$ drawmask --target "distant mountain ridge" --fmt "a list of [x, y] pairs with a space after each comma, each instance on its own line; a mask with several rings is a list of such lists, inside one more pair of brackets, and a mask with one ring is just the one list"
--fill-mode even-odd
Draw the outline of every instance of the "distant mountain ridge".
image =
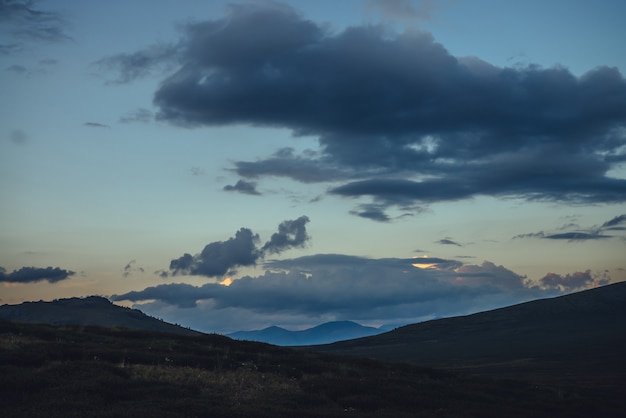
[[272, 326], [261, 330], [245, 331], [240, 331], [228, 334], [229, 337], [240, 340], [258, 341], [281, 346], [294, 346], [324, 344], [330, 343], [338, 341], [371, 336], [384, 332], [386, 330], [367, 326], [364, 326], [352, 321], [332, 321], [310, 328], [304, 330], [292, 331], [276, 326]]
[[77, 325], [126, 328], [136, 330], [154, 331], [184, 335], [198, 335], [202, 333], [177, 325], [171, 324], [149, 316], [138, 310], [115, 305], [105, 298], [98, 296], [91, 296], [83, 298], [68, 298], [51, 301], [27, 302], [15, 305], [0, 305], [0, 318], [12, 321], [31, 323], [43, 323], [57, 325]]

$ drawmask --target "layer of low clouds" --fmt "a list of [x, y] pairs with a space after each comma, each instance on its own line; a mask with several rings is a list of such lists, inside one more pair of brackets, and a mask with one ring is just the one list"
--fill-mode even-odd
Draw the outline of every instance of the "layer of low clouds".
[[44, 268], [32, 267], [23, 267], [10, 273], [8, 273], [6, 269], [0, 267], [0, 282], [11, 283], [31, 283], [45, 281], [53, 283], [68, 279], [75, 274], [75, 272], [57, 267], [48, 267]]
[[[543, 68], [532, 64], [510, 68], [497, 67], [477, 57], [456, 57], [426, 32], [415, 30], [399, 32], [382, 25], [353, 26], [338, 32], [304, 18], [288, 6], [275, 3], [232, 4], [225, 17], [186, 25], [179, 40], [103, 59], [100, 63], [112, 72], [117, 82], [125, 82], [169, 68], [169, 73], [153, 95], [158, 119], [183, 126], [213, 126], [244, 124], [292, 129], [295, 135], [316, 136], [320, 149], [305, 153], [281, 150], [253, 161], [234, 161], [234, 169], [242, 178], [255, 179], [277, 175], [303, 182], [331, 182], [330, 194], [344, 198], [367, 199], [374, 206], [356, 208], [352, 214], [376, 221], [390, 221], [386, 210], [465, 199], [483, 195], [571, 203], [618, 203], [626, 201], [626, 180], [608, 174], [626, 160], [626, 81], [617, 69], [599, 66], [578, 77], [564, 67]], [[403, 10], [417, 13], [429, 3], [370, 2], [390, 14]]]
[[230, 332], [242, 327], [257, 328], [276, 324], [286, 326], [292, 321], [313, 324], [325, 321], [349, 319], [365, 323], [415, 322], [424, 319], [464, 314], [539, 298], [560, 295], [566, 292], [608, 283], [609, 277], [596, 277], [589, 271], [562, 275], [550, 274], [535, 282], [504, 267], [488, 261], [478, 264], [464, 264], [458, 261], [432, 257], [379, 259], [338, 254], [317, 254], [293, 259], [264, 261], [265, 272], [258, 276], [245, 276], [228, 284], [210, 283], [199, 286], [183, 283], [170, 283], [112, 296], [112, 301], [134, 301], [144, 311], [162, 315], [167, 312], [167, 317], [206, 331]]
[[577, 272], [570, 274], [561, 275], [553, 273], [549, 273], [540, 280], [540, 282], [545, 288], [558, 289], [567, 292], [584, 289], [593, 286], [599, 286], [607, 284], [610, 282], [610, 278], [606, 276], [595, 277], [590, 270], [582, 272]]

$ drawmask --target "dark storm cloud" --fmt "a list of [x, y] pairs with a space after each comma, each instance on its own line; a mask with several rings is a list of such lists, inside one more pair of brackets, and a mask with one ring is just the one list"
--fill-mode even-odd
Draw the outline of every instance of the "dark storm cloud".
[[285, 147], [278, 150], [268, 158], [256, 161], [239, 161], [235, 162], [235, 171], [243, 177], [250, 178], [258, 178], [264, 176], [287, 177], [305, 183], [310, 183], [323, 182], [351, 178], [356, 175], [352, 171], [343, 169], [339, 167], [331, 161], [321, 157], [318, 152], [308, 151], [300, 155], [295, 154], [293, 148]]
[[619, 225], [626, 224], [626, 213], [615, 217], [605, 222], [599, 226], [594, 226], [586, 228], [580, 228], [578, 224], [574, 223], [569, 223], [557, 229], [560, 230], [566, 230], [566, 232], [552, 233], [552, 234], [541, 231], [534, 233], [525, 233], [514, 236], [513, 239], [524, 238], [542, 238], [556, 240], [566, 240], [571, 242], [593, 240], [601, 240], [615, 237], [615, 235], [607, 235], [605, 231], [612, 231], [615, 233], [622, 231], [626, 231], [625, 227]]
[[549, 273], [540, 280], [541, 284], [546, 288], [555, 289], [560, 289], [564, 291], [572, 291], [584, 289], [593, 286], [599, 286], [607, 284], [610, 282], [610, 278], [604, 276], [596, 277], [592, 275], [590, 270], [583, 272], [576, 272], [571, 274], [561, 275], [553, 273]]
[[525, 277], [489, 262], [478, 265], [464, 266], [457, 262], [446, 266], [447, 260], [433, 258], [428, 261], [439, 266], [434, 268], [416, 268], [415, 259], [375, 259], [337, 254], [320, 254], [296, 259], [275, 261], [265, 263], [272, 268], [256, 278], [247, 276], [233, 281], [229, 286], [216, 283], [209, 283], [198, 287], [187, 284], [166, 284], [111, 297], [116, 301], [128, 300], [137, 302], [155, 300], [180, 308], [196, 308], [194, 312], [216, 327], [223, 325], [211, 319], [224, 317], [224, 313], [237, 311], [240, 318], [265, 318], [269, 321], [287, 317], [330, 318], [359, 320], [434, 317], [462, 314], [487, 307], [493, 307], [561, 293], [559, 289], [543, 289], [531, 285]]
[[[30, 0], [0, 0], [0, 25], [3, 26], [2, 32], [8, 33], [11, 36], [18, 38], [41, 41], [52, 42], [60, 42], [72, 39], [65, 33], [67, 25], [61, 14], [51, 11], [47, 11], [41, 10], [35, 6], [37, 2]], [[8, 44], [14, 49], [18, 49], [20, 44]]]
[[247, 228], [242, 228], [232, 237], [225, 241], [221, 241], [213, 242], [205, 246], [202, 252], [194, 256], [187, 253], [177, 259], [172, 260], [169, 267], [173, 275], [198, 275], [210, 277], [223, 276], [232, 269], [239, 266], [254, 266], [261, 255], [255, 244], [259, 241], [259, 236]]
[[261, 195], [256, 189], [256, 183], [243, 180], [239, 180], [235, 185], [228, 185], [224, 186], [223, 190], [226, 191], [240, 192], [240, 193], [252, 195]]
[[197, 275], [209, 277], [216, 277], [231, 273], [238, 267], [255, 265], [267, 254], [277, 254], [292, 248], [303, 247], [309, 239], [305, 224], [309, 222], [308, 217], [302, 216], [294, 220], [283, 221], [278, 228], [278, 232], [273, 234], [270, 239], [260, 248], [256, 246], [261, 239], [248, 228], [242, 228], [232, 237], [225, 241], [218, 241], [207, 244], [200, 254], [193, 255], [186, 253], [177, 259], [171, 260], [169, 268], [173, 275]]
[[266, 242], [262, 249], [262, 253], [277, 254], [291, 248], [303, 248], [310, 238], [306, 229], [306, 225], [309, 221], [308, 216], [302, 216], [294, 220], [287, 220], [282, 222], [278, 228], [278, 232], [272, 234], [270, 240]]
[[6, 273], [6, 269], [0, 267], [0, 282], [15, 283], [29, 283], [43, 281], [47, 281], [50, 283], [54, 283], [66, 279], [75, 274], [75, 272], [55, 267], [40, 268], [34, 267], [23, 267], [10, 273]]
[[[175, 46], [154, 47], [104, 60], [118, 71], [119, 81], [129, 81], [177, 59], [178, 68], [161, 83], [154, 96], [159, 119], [186, 126], [215, 126], [243, 124], [291, 129], [295, 135], [316, 136], [319, 141], [320, 150], [304, 154], [281, 150], [263, 160], [234, 162], [234, 169], [241, 177], [284, 176], [303, 182], [345, 182], [330, 189], [331, 194], [346, 197], [368, 197], [380, 208], [376, 211], [354, 210], [353, 214], [375, 220], [386, 220], [381, 209], [471, 198], [480, 195], [573, 203], [613, 203], [626, 201], [626, 180], [609, 176], [609, 171], [626, 159], [626, 81], [616, 68], [598, 67], [578, 77], [564, 67], [544, 68], [534, 65], [500, 68], [475, 57], [455, 57], [427, 33], [415, 30], [398, 33], [385, 26], [353, 26], [338, 32], [304, 18], [286, 5], [258, 3], [232, 5], [226, 17], [187, 25]], [[391, 11], [406, 8], [407, 1], [375, 3]]]

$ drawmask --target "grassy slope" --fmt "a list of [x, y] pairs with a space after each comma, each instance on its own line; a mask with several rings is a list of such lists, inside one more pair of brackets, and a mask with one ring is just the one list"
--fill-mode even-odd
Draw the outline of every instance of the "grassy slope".
[[503, 378], [515, 378], [537, 383], [602, 392], [607, 391], [617, 396], [626, 396], [623, 386], [626, 371], [626, 283], [619, 283], [596, 289], [551, 299], [540, 300], [468, 316], [451, 318], [410, 325], [381, 335], [312, 348], [324, 352], [345, 354], [438, 367]]
[[22, 322], [73, 325], [93, 325], [105, 327], [120, 327], [138, 330], [165, 332], [186, 335], [199, 335], [200, 333], [180, 326], [168, 323], [146, 315], [139, 310], [126, 308], [112, 304], [106, 298], [92, 296], [85, 298], [75, 298], [61, 299], [49, 302], [27, 302], [16, 305], [0, 305], [0, 318]]
[[188, 336], [114, 329], [24, 324], [0, 321], [0, 409], [4, 416], [76, 417], [80, 416], [115, 417], [121, 416], [304, 417], [374, 416], [379, 417], [489, 417], [620, 416], [619, 401], [582, 392], [568, 391], [518, 382], [479, 378], [403, 364], [395, 364], [272, 346], [260, 343], [234, 341], [219, 335]]

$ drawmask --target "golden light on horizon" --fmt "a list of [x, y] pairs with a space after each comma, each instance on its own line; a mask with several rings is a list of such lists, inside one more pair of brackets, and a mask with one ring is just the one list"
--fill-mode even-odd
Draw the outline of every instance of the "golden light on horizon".
[[[413, 263], [412, 266], [417, 268], [424, 269], [428, 269], [435, 268], [437, 267], [436, 263], [420, 262], [418, 263]], [[411, 257], [414, 259], [418, 259], [422, 260], [427, 259], [430, 257], [427, 255], [423, 256], [415, 256]]]
[[220, 284], [226, 286], [230, 286], [232, 284], [233, 280], [231, 277], [228, 277], [226, 278], [220, 282], [217, 282]]

